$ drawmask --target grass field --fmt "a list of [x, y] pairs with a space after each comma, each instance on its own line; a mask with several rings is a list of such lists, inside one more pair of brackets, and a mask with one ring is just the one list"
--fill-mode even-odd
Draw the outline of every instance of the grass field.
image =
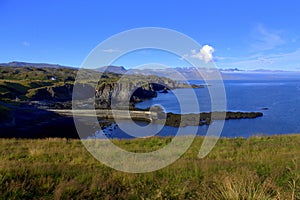
[[[20, 139], [0, 139], [0, 186], [0, 198], [5, 199], [300, 199], [300, 135], [287, 135], [285, 136], [259, 137], [227, 139], [227, 138], [220, 139], [211, 153], [202, 160], [197, 157], [203, 138], [196, 138], [192, 146], [181, 158], [171, 165], [155, 172], [140, 174], [130, 174], [117, 171], [102, 164], [90, 155], [79, 140], [53, 139], [26, 140]], [[123, 148], [135, 152], [140, 152], [158, 149], [170, 142], [171, 138], [155, 138], [128, 140], [114, 140], [114, 143]]]

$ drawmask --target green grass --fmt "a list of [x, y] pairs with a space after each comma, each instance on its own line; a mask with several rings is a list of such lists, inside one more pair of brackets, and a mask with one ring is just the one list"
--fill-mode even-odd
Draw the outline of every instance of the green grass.
[[52, 77], [55, 76], [57, 79], [57, 81], [71, 80], [75, 78], [77, 70], [69, 68], [50, 68], [44, 67], [46, 68], [26, 67], [8, 67], [0, 66], [0, 79], [7, 80], [48, 80]]
[[[117, 171], [102, 164], [90, 155], [79, 140], [53, 139], [28, 140], [8, 139], [0, 139], [0, 198], [5, 199], [130, 199], [300, 199], [300, 135], [287, 135], [289, 136], [255, 137], [247, 139], [238, 138], [234, 139], [220, 139], [215, 147], [209, 155], [202, 160], [197, 157], [203, 138], [196, 138], [193, 144], [183, 156], [170, 166], [154, 172], [142, 174], [130, 174]], [[114, 140], [113, 142], [122, 148], [135, 152], [145, 152], [158, 149], [170, 142], [171, 138], [155, 138], [128, 140]]]

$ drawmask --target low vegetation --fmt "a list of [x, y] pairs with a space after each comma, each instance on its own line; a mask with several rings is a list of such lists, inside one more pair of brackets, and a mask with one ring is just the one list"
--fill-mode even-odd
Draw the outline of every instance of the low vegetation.
[[[215, 147], [206, 158], [199, 159], [197, 155], [203, 140], [202, 136], [197, 138], [189, 149], [181, 158], [171, 165], [155, 172], [140, 174], [130, 174], [117, 171], [102, 164], [90, 155], [79, 140], [53, 139], [28, 140], [22, 139], [0, 139], [0, 197], [4, 199], [129, 199], [267, 199], [300, 199], [300, 135], [286, 135], [284, 136], [259, 136], [246, 139], [240, 138], [226, 138], [220, 139]], [[146, 139], [124, 140], [114, 140], [113, 142], [122, 148], [134, 152], [144, 152], [158, 149], [170, 142], [172, 138], [163, 138], [153, 137]]]
[[95, 90], [102, 90], [106, 87], [116, 87], [118, 81], [120, 81], [123, 86], [133, 90], [135, 86], [142, 86], [149, 83], [156, 83], [169, 86], [170, 88], [187, 87], [191, 86], [167, 78], [151, 75], [148, 76], [136, 74], [132, 75], [125, 75], [108, 72], [103, 73], [94, 70], [82, 69], [79, 74], [77, 68], [49, 68], [45, 67], [41, 68], [28, 66], [24, 67], [14, 67], [0, 66], [0, 100], [5, 101], [26, 100], [43, 100], [64, 101], [72, 99], [72, 91], [75, 79], [77, 78], [76, 84], [80, 84], [84, 89], [87, 86], [94, 91], [92, 93], [93, 95]]
[[23, 67], [0, 67], [0, 99], [5, 101], [16, 100], [31, 100], [31, 97], [36, 95], [39, 90], [45, 88], [49, 90], [66, 84], [67, 83], [72, 83], [75, 79], [76, 74], [76, 70], [69, 68], [59, 68], [55, 69], [51, 68], [45, 68]]

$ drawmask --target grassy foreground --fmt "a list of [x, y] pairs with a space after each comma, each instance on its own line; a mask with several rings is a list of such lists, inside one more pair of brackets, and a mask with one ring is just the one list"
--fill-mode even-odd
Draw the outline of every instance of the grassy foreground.
[[[5, 199], [129, 199], [300, 199], [300, 135], [287, 135], [289, 136], [254, 137], [247, 139], [220, 139], [211, 153], [204, 160], [197, 157], [203, 138], [196, 138], [192, 146], [181, 158], [171, 165], [163, 169], [154, 172], [142, 174], [131, 174], [120, 172], [105, 166], [92, 157], [83, 146], [80, 140], [52, 139], [28, 140], [6, 139], [0, 139], [0, 198]], [[169, 142], [171, 138], [154, 138], [147, 139], [125, 140], [114, 140], [115, 144], [125, 149], [136, 152], [147, 151], [160, 148]]]

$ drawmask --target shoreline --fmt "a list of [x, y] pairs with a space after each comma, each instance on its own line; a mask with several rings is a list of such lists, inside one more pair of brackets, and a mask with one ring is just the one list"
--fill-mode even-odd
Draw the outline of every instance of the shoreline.
[[[153, 135], [155, 136], [147, 137], [127, 138], [83, 138], [85, 139], [79, 138], [74, 138], [58, 137], [54, 137], [34, 138], [25, 138], [13, 137], [9, 138], [5, 137], [0, 137], [0, 140], [23, 140], [27, 141], [34, 140], [32, 141], [38, 140], [42, 140], [40, 141], [47, 140], [65, 140], [69, 141], [69, 140], [73, 141], [90, 140], [96, 140], [103, 141], [101, 140], [121, 141], [135, 141], [149, 139], [160, 139], [164, 140], [167, 139], [171, 139], [175, 136], [166, 136]], [[232, 140], [239, 139], [248, 140], [257, 138], [266, 139], [282, 137], [300, 137], [300, 133], [284, 133], [280, 134], [264, 134], [254, 135], [247, 137], [240, 136], [232, 137], [224, 136], [220, 136], [219, 139], [224, 140], [229, 139], [227, 140]], [[194, 139], [203, 139], [208, 136], [204, 135], [197, 135], [193, 136], [189, 135], [185, 135], [181, 136], [176, 136], [177, 137], [179, 138], [194, 137]]]
[[[247, 140], [255, 138], [268, 138], [287, 137], [296, 137], [300, 136], [300, 133], [283, 133], [281, 134], [255, 134], [248, 137], [238, 136], [230, 137], [226, 136], [214, 137], [223, 140], [221, 139], [226, 139], [231, 140], [240, 139]], [[69, 138], [72, 140], [85, 140], [83, 141], [90, 140], [97, 140], [102, 141], [106, 140], [115, 141], [134, 141], [157, 138], [158, 139], [171, 139], [175, 136], [167, 136], [153, 135], [155, 136], [146, 137], [126, 138], [118, 138], [114, 137], [110, 138], [99, 138], [95, 137], [87, 138]], [[176, 138], [180, 138], [183, 139], [188, 137], [192, 137], [195, 139], [203, 139], [210, 136], [202, 135], [198, 135], [196, 134], [195, 136], [189, 135], [176, 136]], [[40, 138], [37, 140], [52, 139], [50, 140], [61, 139], [67, 139], [65, 138], [55, 137], [51, 137], [49, 138]], [[3, 139], [20, 139], [31, 140], [31, 138], [0, 138], [0, 140]]]
[[[10, 110], [9, 113], [9, 117], [0, 123], [1, 133], [0, 138], [45, 138], [49, 137], [72, 138], [79, 138], [79, 136], [74, 123], [73, 114], [74, 110], [60, 110], [40, 108], [23, 103], [15, 105], [9, 105]], [[164, 113], [159, 110], [152, 111], [135, 109], [130, 111], [130, 115], [125, 117], [125, 119], [132, 119], [135, 121], [139, 121], [148, 123], [152, 122], [154, 123], [177, 128], [180, 127], [209, 125], [213, 120], [210, 113], [190, 114], [183, 114], [183, 115], [171, 113]], [[110, 110], [97, 110], [96, 113], [101, 115], [97, 116], [100, 128], [104, 129], [114, 123], [113, 116]], [[226, 120], [233, 119], [255, 118], [263, 116], [263, 114], [259, 112], [226, 112]], [[81, 114], [85, 117], [94, 116], [96, 110], [80, 110], [79, 117]], [[98, 129], [95, 126], [95, 132], [91, 133], [86, 133], [85, 138], [93, 136]], [[129, 111], [117, 111], [117, 113], [123, 114]], [[118, 118], [122, 119], [121, 114]], [[220, 112], [221, 116], [225, 114]], [[165, 117], [166, 121], [162, 118]], [[2, 105], [6, 106], [8, 105], [4, 104]]]
[[47, 110], [58, 114], [63, 116], [74, 117], [72, 116], [85, 117], [93, 117], [95, 116], [99, 119], [115, 119], [116, 116], [118, 120], [119, 119], [132, 119], [133, 121], [137, 121], [152, 122], [169, 126], [178, 127], [192, 126], [196, 126], [209, 125], [212, 121], [217, 120], [244, 119], [251, 119], [264, 116], [262, 112], [254, 112], [228, 111], [224, 112], [220, 111], [208, 112], [195, 113], [183, 114], [178, 114], [170, 112], [166, 113], [158, 109], [154, 111], [146, 110], [114, 110], [114, 111], [107, 109], [85, 110], [67, 110], [51, 109]]

